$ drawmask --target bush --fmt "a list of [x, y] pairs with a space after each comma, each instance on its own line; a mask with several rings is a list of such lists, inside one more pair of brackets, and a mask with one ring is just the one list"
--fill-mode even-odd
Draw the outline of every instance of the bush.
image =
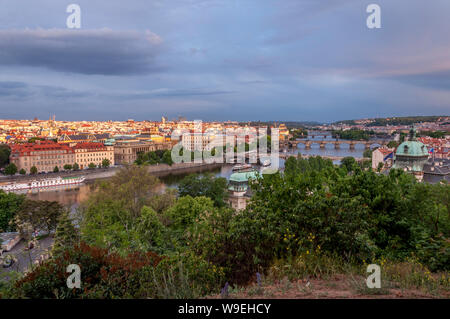
[[[16, 297], [23, 298], [127, 298], [135, 297], [139, 291], [141, 271], [146, 267], [156, 267], [161, 260], [159, 256], [151, 252], [144, 253], [134, 252], [123, 257], [115, 253], [111, 253], [104, 249], [89, 246], [83, 243], [69, 250], [66, 250], [63, 254], [46, 261], [15, 283], [16, 291]], [[78, 264], [81, 269], [81, 289], [67, 289], [67, 276], [66, 269], [69, 264]]]

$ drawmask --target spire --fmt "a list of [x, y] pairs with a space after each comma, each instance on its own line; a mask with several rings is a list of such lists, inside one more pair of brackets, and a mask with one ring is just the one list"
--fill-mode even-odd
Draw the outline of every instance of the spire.
[[415, 126], [416, 125], [412, 125], [412, 127], [410, 131], [410, 139], [411, 141], [415, 141], [416, 139], [416, 134], [417, 132]]

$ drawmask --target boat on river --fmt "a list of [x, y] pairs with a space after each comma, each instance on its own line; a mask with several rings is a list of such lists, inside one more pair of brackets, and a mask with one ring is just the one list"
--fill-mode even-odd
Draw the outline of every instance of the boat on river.
[[10, 191], [17, 191], [21, 190], [52, 187], [59, 186], [78, 184], [82, 183], [86, 178], [83, 176], [79, 176], [77, 177], [63, 177], [49, 178], [38, 180], [33, 180], [28, 182], [20, 183], [15, 182], [3, 185], [0, 185], [0, 189], [7, 192]]

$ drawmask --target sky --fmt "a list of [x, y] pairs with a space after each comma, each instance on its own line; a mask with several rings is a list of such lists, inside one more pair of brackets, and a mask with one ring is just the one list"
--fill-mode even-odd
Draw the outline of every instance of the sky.
[[[171, 119], [180, 116], [193, 120], [216, 121], [307, 121], [330, 122], [348, 119], [419, 115], [450, 115], [450, 0], [206, 0], [0, 0], [0, 119], [45, 119], [54, 114], [57, 120], [159, 120], [163, 115]], [[366, 24], [367, 16], [366, 8], [373, 2], [381, 7], [381, 29], [369, 29]], [[65, 10], [69, 4], [78, 4], [81, 9], [81, 29], [69, 29], [65, 23], [69, 15]]]

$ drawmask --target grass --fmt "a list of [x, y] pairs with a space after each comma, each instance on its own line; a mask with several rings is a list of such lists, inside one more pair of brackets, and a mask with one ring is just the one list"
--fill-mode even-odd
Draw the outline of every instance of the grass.
[[[381, 266], [381, 288], [368, 288], [366, 283], [367, 273], [367, 264], [361, 264], [346, 262], [341, 257], [336, 257], [313, 251], [294, 257], [275, 260], [263, 278], [261, 286], [253, 285], [239, 291], [239, 295], [258, 296], [274, 295], [274, 292], [283, 295], [291, 295], [297, 292], [303, 296], [314, 295], [320, 298], [330, 297], [328, 291], [345, 291], [354, 296], [397, 296], [410, 295], [415, 296], [448, 297], [450, 290], [450, 278], [448, 272], [432, 273], [415, 259], [410, 258], [402, 262], [389, 261], [384, 258], [373, 262]], [[321, 287], [317, 291], [313, 287], [312, 281], [317, 283], [318, 279]], [[335, 279], [339, 277], [344, 279]]]
[[180, 261], [179, 265], [178, 270], [174, 272], [171, 267], [164, 273], [160, 276], [156, 276], [153, 272], [153, 279], [157, 297], [164, 299], [193, 299], [201, 297], [201, 289], [194, 286], [187, 270], [185, 270], [182, 263]]

